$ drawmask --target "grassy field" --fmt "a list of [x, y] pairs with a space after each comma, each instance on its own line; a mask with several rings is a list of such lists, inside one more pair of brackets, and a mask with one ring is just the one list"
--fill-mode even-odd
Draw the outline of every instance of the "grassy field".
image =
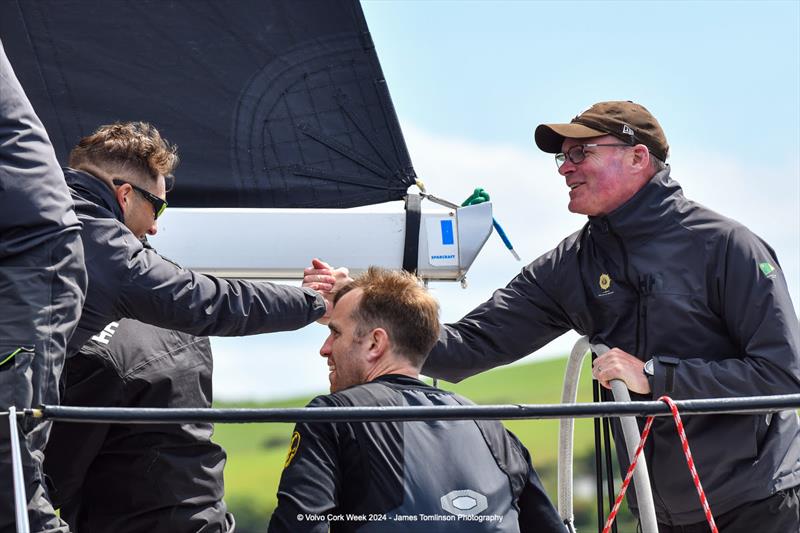
[[[227, 449], [229, 457], [225, 472], [226, 499], [239, 524], [236, 532], [262, 531], [276, 503], [276, 492], [292, 429], [292, 424], [220, 424], [216, 426], [215, 440]], [[440, 388], [456, 391], [479, 404], [559, 403], [566, 359], [557, 359], [497, 369], [469, 379], [459, 384], [439, 383]], [[531, 451], [534, 463], [551, 497], [555, 502], [558, 429], [558, 420], [518, 420], [505, 423]], [[593, 447], [593, 427], [591, 419], [578, 419], [575, 425], [575, 461], [576, 475], [587, 475], [592, 467]], [[577, 525], [590, 530], [593, 519], [594, 503], [585, 498], [575, 504]], [[288, 407], [305, 405], [312, 397], [304, 397], [288, 401], [257, 404], [217, 404], [218, 407]], [[589, 362], [587, 357], [579, 390], [579, 402], [591, 402]], [[620, 531], [629, 531], [621, 525]]]

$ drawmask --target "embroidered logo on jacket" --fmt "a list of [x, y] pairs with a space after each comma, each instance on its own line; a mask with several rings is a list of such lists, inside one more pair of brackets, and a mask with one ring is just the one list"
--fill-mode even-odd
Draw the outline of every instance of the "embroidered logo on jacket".
[[766, 277], [770, 277], [774, 276], [774, 273], [776, 269], [768, 262], [763, 262], [758, 265], [761, 271]]
[[608, 291], [611, 287], [612, 281], [610, 277], [607, 273], [602, 273], [599, 278], [599, 285], [600, 289], [604, 291]]
[[300, 443], [301, 437], [299, 432], [295, 431], [292, 436], [290, 443], [289, 449], [284, 465], [284, 469], [288, 467], [297, 453]]

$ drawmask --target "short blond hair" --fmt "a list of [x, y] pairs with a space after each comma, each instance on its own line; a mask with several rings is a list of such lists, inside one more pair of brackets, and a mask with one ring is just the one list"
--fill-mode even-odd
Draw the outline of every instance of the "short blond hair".
[[120, 122], [112, 124], [100, 126], [94, 133], [81, 139], [69, 155], [69, 167], [78, 168], [88, 164], [107, 171], [112, 174], [121, 173], [129, 174], [131, 172], [149, 177], [153, 182], [160, 175], [170, 178], [179, 162], [177, 147], [163, 138], [155, 127], [146, 122]]

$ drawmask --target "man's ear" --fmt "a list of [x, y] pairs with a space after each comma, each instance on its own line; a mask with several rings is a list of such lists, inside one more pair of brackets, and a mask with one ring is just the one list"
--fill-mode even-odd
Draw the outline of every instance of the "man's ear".
[[632, 165], [636, 171], [642, 172], [641, 171], [649, 169], [650, 165], [650, 154], [648, 148], [642, 144], [638, 144], [633, 147], [633, 154]]
[[373, 363], [380, 359], [387, 351], [389, 347], [389, 340], [388, 333], [382, 328], [374, 328], [367, 336], [368, 348], [367, 361]]
[[129, 207], [132, 200], [132, 195], [133, 189], [129, 184], [125, 183], [125, 184], [119, 186], [115, 186], [115, 196], [118, 203], [124, 215]]

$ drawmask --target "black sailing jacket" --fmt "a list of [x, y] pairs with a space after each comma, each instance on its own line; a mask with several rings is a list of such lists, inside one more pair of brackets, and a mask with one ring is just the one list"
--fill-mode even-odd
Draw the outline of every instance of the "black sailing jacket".
[[[497, 421], [450, 420], [415, 422], [313, 423], [297, 424], [278, 490], [278, 506], [269, 524], [269, 533], [320, 533], [371, 532], [443, 532], [564, 533], [566, 529], [543, 489], [526, 449]], [[384, 375], [370, 382], [313, 399], [311, 407], [437, 405], [470, 405], [469, 401], [453, 393], [432, 387], [408, 376]]]
[[[57, 404], [59, 399], [58, 383], [69, 339], [78, 323], [87, 285], [80, 234], [80, 224], [74, 212], [69, 192], [48, 136], [17, 78], [0, 41], [0, 412], [13, 405], [19, 410], [44, 404]], [[47, 498], [41, 473], [41, 457], [50, 429], [50, 422], [24, 417], [19, 422], [21, 464], [25, 481], [31, 531], [66, 532], [66, 526], [59, 522]], [[0, 478], [7, 481], [0, 482], [0, 531], [14, 530], [14, 488], [12, 484], [11, 453], [8, 423], [0, 428]]]
[[[606, 217], [590, 217], [588, 224], [529, 265], [513, 280], [457, 323], [446, 325], [423, 370], [424, 374], [455, 381], [527, 355], [570, 329], [590, 337], [591, 342], [620, 348], [645, 360], [656, 359], [651, 397], [632, 394], [633, 400], [652, 400], [665, 394], [678, 399], [800, 393], [800, 331], [785, 279], [773, 250], [744, 226], [687, 199], [667, 168], [653, 177], [633, 198]], [[762, 499], [779, 490], [800, 484], [800, 426], [796, 412], [788, 411], [773, 415], [729, 415], [684, 417], [688, 440], [713, 512], [723, 513], [745, 502]], [[686, 524], [705, 520], [671, 419], [657, 417], [646, 450], [659, 522]], [[618, 448], [620, 463], [628, 468], [623, 444]], [[614, 425], [616, 442], [625, 443], [618, 425]]]
[[[324, 300], [313, 291], [292, 286], [241, 280], [228, 280], [200, 274], [181, 268], [144, 246], [124, 225], [121, 211], [110, 188], [103, 182], [84, 172], [66, 168], [64, 173], [75, 203], [75, 210], [81, 223], [89, 285], [86, 301], [78, 327], [69, 343], [68, 356], [76, 354], [86, 341], [105, 327], [110, 321], [122, 318], [134, 318], [143, 322], [196, 335], [235, 336], [299, 329], [321, 317], [325, 310]], [[197, 235], [198, 243], [202, 244], [203, 236]]]
[[[212, 424], [82, 424], [55, 422], [44, 462], [46, 474], [52, 483], [51, 498], [73, 531], [100, 533], [223, 533], [230, 530], [231, 519], [222, 500], [224, 492], [223, 473], [226, 457], [225, 451], [211, 440]], [[62, 404], [95, 407], [187, 408], [210, 407], [212, 400], [212, 355], [209, 339], [155, 327], [132, 320], [123, 320], [108, 325], [66, 363]]]

